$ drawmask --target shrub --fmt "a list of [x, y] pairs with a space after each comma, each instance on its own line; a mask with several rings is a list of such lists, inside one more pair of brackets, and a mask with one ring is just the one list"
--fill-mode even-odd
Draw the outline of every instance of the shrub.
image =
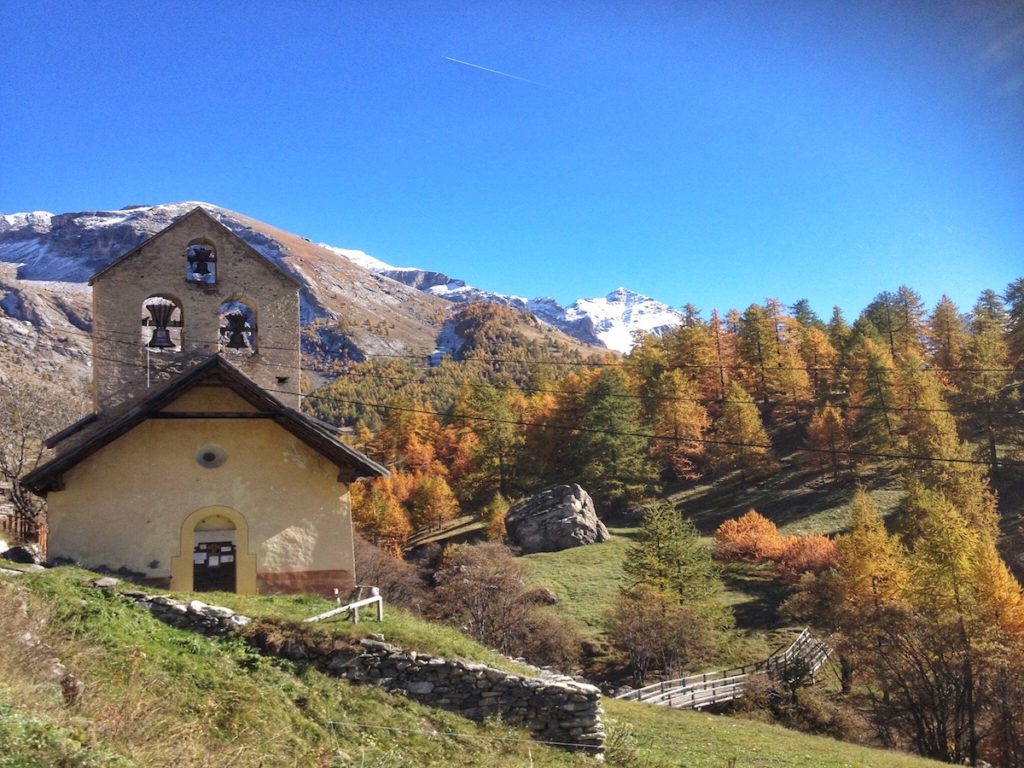
[[649, 672], [656, 670], [666, 677], [674, 677], [708, 661], [713, 657], [715, 646], [715, 632], [707, 620], [700, 616], [689, 606], [681, 604], [677, 596], [641, 584], [633, 590], [619, 594], [611, 610], [609, 633], [613, 643], [628, 656], [636, 687], [645, 685]]
[[430, 616], [451, 621], [473, 638], [507, 655], [523, 657], [532, 663], [552, 665], [567, 668], [578, 659], [580, 641], [574, 630], [542, 607], [538, 592], [527, 583], [527, 568], [521, 561], [515, 559], [507, 548], [496, 544], [465, 545], [456, 543], [446, 550], [435, 576], [438, 585], [430, 599], [428, 610]]
[[416, 566], [396, 556], [389, 551], [373, 545], [357, 534], [354, 538], [355, 571], [358, 582], [363, 585], [377, 586], [385, 602], [395, 604], [415, 612], [420, 613], [426, 600], [427, 593]]
[[728, 562], [774, 562], [778, 575], [787, 580], [796, 581], [801, 574], [809, 572], [820, 573], [835, 564], [838, 554], [834, 541], [819, 533], [802, 536], [780, 536], [774, 523], [752, 509], [740, 518], [724, 521], [714, 533], [717, 544], [716, 558]]
[[821, 573], [835, 564], [838, 556], [838, 551], [833, 540], [819, 532], [800, 537], [796, 536], [784, 537], [778, 561], [778, 571], [782, 577], [792, 581], [798, 580], [801, 575], [808, 572]]
[[752, 509], [740, 518], [727, 520], [721, 524], [714, 534], [717, 545], [716, 558], [728, 562], [742, 561], [755, 562], [762, 560], [775, 560], [781, 553], [783, 542], [774, 523]]

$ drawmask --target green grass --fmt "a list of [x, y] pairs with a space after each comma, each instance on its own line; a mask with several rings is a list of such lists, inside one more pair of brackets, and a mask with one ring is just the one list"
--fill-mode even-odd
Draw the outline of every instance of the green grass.
[[527, 564], [532, 579], [552, 590], [560, 599], [555, 608], [558, 614], [575, 622], [586, 636], [596, 636], [605, 630], [604, 614], [622, 585], [622, 565], [626, 551], [636, 532], [636, 528], [612, 528], [610, 539], [602, 543], [568, 549], [558, 552], [532, 554], [521, 558]]
[[46, 721], [20, 713], [13, 708], [0, 691], [0, 746], [0, 768], [49, 768], [53, 766], [61, 766], [65, 768], [135, 768], [138, 764], [118, 754], [105, 745], [97, 744], [81, 729], [58, 727]]
[[[582, 765], [583, 758], [531, 742], [525, 733], [500, 723], [479, 725], [374, 688], [348, 685], [300, 665], [261, 658], [239, 638], [214, 639], [166, 626], [124, 600], [80, 585], [96, 575], [63, 567], [40, 575], [0, 576], [0, 640], [7, 652], [0, 656], [1, 697], [17, 707], [0, 711], [4, 726], [20, 753], [0, 759], [0, 765], [61, 765], [52, 756], [71, 740], [107, 745], [105, 750], [141, 766], [397, 766], [454, 764], [471, 766]], [[81, 703], [66, 705], [48, 670], [49, 660], [56, 656], [85, 686]], [[276, 618], [274, 604], [291, 605], [284, 613], [299, 613], [307, 598], [267, 600], [263, 615]], [[18, 640], [29, 631], [39, 643], [24, 645]], [[419, 633], [431, 636], [426, 626]]]
[[847, 479], [836, 481], [806, 470], [791, 469], [782, 471], [759, 483], [743, 484], [734, 481], [699, 485], [671, 496], [669, 500], [685, 515], [691, 519], [703, 534], [710, 535], [726, 520], [739, 517], [752, 508], [773, 521], [783, 534], [804, 534], [814, 532], [832, 534], [844, 531], [849, 527], [852, 501], [859, 487], [863, 486], [872, 497], [882, 515], [887, 516], [894, 511], [903, 495], [899, 477], [894, 471], [881, 469], [867, 472], [857, 481]]
[[637, 765], [646, 768], [685, 766], [689, 768], [751, 768], [755, 766], [795, 768], [927, 768], [947, 765], [896, 752], [866, 748], [822, 737], [809, 736], [783, 728], [743, 719], [619, 701], [605, 701], [606, 720], [612, 734], [621, 729], [631, 734], [637, 757]]
[[[637, 528], [611, 528], [612, 538], [603, 543], [568, 549], [560, 552], [534, 554], [523, 557], [533, 580], [552, 590], [560, 599], [554, 608], [559, 615], [575, 623], [586, 637], [597, 638], [607, 631], [606, 612], [622, 586], [622, 566], [626, 552], [636, 533]], [[735, 564], [723, 568], [723, 581], [726, 587], [725, 600], [733, 609], [738, 631], [727, 647], [721, 649], [721, 664], [727, 666], [755, 661], [788, 642], [790, 628], [778, 619], [778, 607], [788, 594], [787, 587], [772, 578], [766, 567]]]
[[[423, 621], [404, 609], [388, 605], [384, 611], [384, 621], [377, 622], [375, 607], [361, 609], [359, 625], [340, 615], [314, 623], [309, 626], [351, 640], [357, 640], [372, 634], [383, 635], [386, 641], [404, 648], [412, 648], [421, 652], [484, 663], [513, 673], [528, 674], [529, 669], [473, 641], [454, 627]], [[203, 593], [188, 596], [208, 603], [229, 607], [248, 617], [299, 622], [337, 607], [334, 601], [314, 595], [280, 596], [243, 596], [232, 593]]]
[[[524, 732], [499, 722], [476, 724], [371, 687], [352, 686], [300, 665], [259, 657], [239, 639], [212, 639], [166, 626], [124, 600], [82, 586], [96, 575], [68, 567], [40, 573], [0, 578], [0, 722], [0, 767], [65, 765], [74, 768], [98, 766], [312, 766], [403, 766], [449, 765], [486, 767], [595, 765], [592, 759], [531, 742]], [[874, 766], [878, 768], [921, 768], [933, 764], [895, 753], [873, 751], [747, 721], [606, 700], [611, 747], [606, 764], [626, 768], [657, 768], [661, 766]], [[384, 627], [389, 640], [423, 638], [435, 652], [484, 659], [489, 653], [437, 627], [388, 609], [395, 622]], [[323, 608], [323, 602], [311, 597], [235, 598], [235, 607], [262, 618], [280, 620], [303, 618]], [[66, 704], [47, 667], [55, 656], [84, 684], [84, 695], [79, 703]], [[382, 627], [369, 620], [364, 624], [331, 627], [339, 633], [379, 631]], [[204, 595], [208, 603], [223, 603], [218, 596]], [[20, 642], [29, 631], [32, 643]]]

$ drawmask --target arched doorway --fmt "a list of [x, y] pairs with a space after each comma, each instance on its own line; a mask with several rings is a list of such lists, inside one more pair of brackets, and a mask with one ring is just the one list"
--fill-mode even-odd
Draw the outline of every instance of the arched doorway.
[[237, 533], [234, 523], [222, 514], [212, 514], [198, 522], [193, 530], [193, 592], [214, 591], [236, 591], [237, 552]]
[[221, 590], [237, 592], [241, 594], [256, 594], [256, 556], [249, 553], [248, 526], [244, 517], [237, 511], [228, 507], [212, 506], [197, 510], [188, 515], [182, 523], [178, 555], [171, 559], [171, 589], [184, 592]]

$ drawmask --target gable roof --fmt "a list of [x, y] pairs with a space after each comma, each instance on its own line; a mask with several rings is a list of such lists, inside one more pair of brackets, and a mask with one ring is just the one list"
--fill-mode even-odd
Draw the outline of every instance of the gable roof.
[[25, 475], [21, 483], [39, 496], [45, 496], [47, 492], [60, 487], [63, 473], [148, 419], [161, 418], [161, 410], [187, 392], [200, 385], [218, 385], [228, 387], [257, 410], [256, 417], [269, 418], [339, 467], [339, 481], [350, 481], [360, 477], [389, 475], [387, 469], [337, 439], [331, 426], [287, 406], [267, 392], [219, 355], [213, 355], [182, 375], [139, 400], [130, 402], [121, 409], [91, 414], [51, 437], [47, 442], [48, 447], [71, 441], [54, 458]]
[[251, 255], [265, 264], [272, 270], [285, 278], [299, 288], [303, 287], [302, 283], [279, 265], [256, 250], [243, 239], [204, 208], [197, 206], [190, 211], [182, 215], [165, 227], [99, 270], [89, 278], [88, 282], [91, 286], [96, 279], [135, 255], [143, 248], [166, 233], [177, 227], [193, 217], [203, 217], [223, 231], [223, 235], [237, 241]]

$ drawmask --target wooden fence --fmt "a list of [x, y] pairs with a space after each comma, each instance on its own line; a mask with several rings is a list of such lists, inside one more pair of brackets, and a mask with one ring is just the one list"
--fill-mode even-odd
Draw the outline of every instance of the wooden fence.
[[806, 627], [788, 648], [778, 650], [763, 660], [750, 664], [723, 670], [696, 674], [681, 678], [664, 681], [622, 694], [616, 698], [679, 708], [698, 709], [714, 704], [722, 703], [741, 697], [745, 688], [754, 678], [768, 678], [789, 681], [815, 673], [830, 655], [831, 650], [825, 643], [812, 636]]

